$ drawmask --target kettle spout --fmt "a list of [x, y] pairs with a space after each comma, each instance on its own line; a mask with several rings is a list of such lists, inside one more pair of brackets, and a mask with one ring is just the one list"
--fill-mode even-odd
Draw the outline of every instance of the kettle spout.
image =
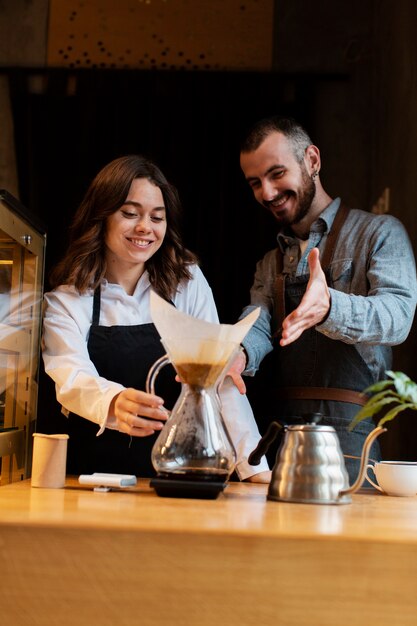
[[362, 485], [365, 477], [369, 454], [371, 446], [375, 439], [381, 434], [388, 429], [381, 427], [376, 427], [370, 432], [365, 441], [364, 444], [361, 457], [361, 461], [359, 473], [357, 478], [353, 485], [346, 489], [339, 492], [339, 497], [355, 493]]

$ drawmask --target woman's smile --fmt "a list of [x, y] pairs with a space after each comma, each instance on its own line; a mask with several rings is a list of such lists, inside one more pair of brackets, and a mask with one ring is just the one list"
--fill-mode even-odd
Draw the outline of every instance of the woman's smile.
[[131, 243], [136, 247], [142, 248], [146, 248], [150, 246], [150, 245], [154, 242], [150, 240], [138, 239], [130, 237], [127, 237], [127, 240]]

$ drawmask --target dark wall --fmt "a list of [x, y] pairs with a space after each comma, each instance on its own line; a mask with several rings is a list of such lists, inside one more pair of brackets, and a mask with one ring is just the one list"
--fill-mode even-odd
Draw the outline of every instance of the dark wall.
[[[152, 157], [178, 189], [183, 202], [183, 230], [186, 243], [200, 258], [203, 271], [212, 287], [222, 323], [234, 323], [248, 301], [255, 265], [264, 253], [276, 245], [276, 226], [272, 217], [255, 202], [239, 168], [239, 146], [241, 138], [248, 126], [261, 117], [272, 114], [292, 115], [302, 122], [314, 137], [315, 104], [317, 80], [308, 76], [271, 73], [194, 72], [78, 71], [57, 70], [40, 72], [17, 70], [9, 72], [15, 125], [21, 201], [36, 213], [46, 226], [47, 236], [45, 289], [49, 288], [47, 275], [66, 247], [68, 227], [73, 213], [91, 180], [103, 165], [120, 155], [139, 152]], [[41, 372], [39, 398], [39, 426], [46, 432], [59, 430], [59, 418], [52, 381]], [[264, 412], [263, 394], [257, 392], [262, 380], [259, 376], [248, 382], [250, 397], [259, 420]], [[347, 79], [341, 76], [320, 76], [320, 84], [338, 85]]]
[[[90, 181], [103, 165], [120, 155], [139, 152], [152, 156], [179, 190], [184, 206], [183, 232], [187, 245], [199, 255], [203, 270], [213, 288], [221, 320], [228, 323], [236, 321], [242, 307], [246, 304], [256, 262], [266, 250], [275, 246], [275, 225], [272, 218], [256, 204], [239, 168], [239, 141], [247, 126], [262, 116], [277, 113], [294, 115], [309, 127], [314, 113], [314, 82], [308, 77], [287, 77], [272, 73], [163, 72], [107, 71], [72, 72], [55, 70], [37, 76], [23, 71], [11, 73], [12, 97], [17, 137], [16, 142], [22, 201], [38, 214], [48, 228], [47, 271], [57, 261], [66, 242], [68, 224]], [[291, 82], [292, 98], [288, 101], [287, 84]], [[343, 80], [337, 77], [328, 77], [330, 82]]]

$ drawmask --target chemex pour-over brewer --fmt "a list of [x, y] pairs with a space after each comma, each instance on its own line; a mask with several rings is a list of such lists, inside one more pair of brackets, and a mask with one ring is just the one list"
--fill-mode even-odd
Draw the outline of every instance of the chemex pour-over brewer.
[[240, 348], [240, 344], [259, 314], [259, 308], [235, 325], [216, 324], [197, 319], [183, 313], [152, 292], [151, 297], [151, 315], [167, 354], [154, 363], [147, 376], [146, 389], [149, 393], [155, 393], [155, 381], [160, 369], [168, 363], [172, 363], [182, 384], [180, 395], [152, 450], [152, 463], [158, 475], [150, 481], [159, 496], [215, 498], [224, 488], [235, 466], [236, 454], [223, 419], [218, 389], [229, 366]]

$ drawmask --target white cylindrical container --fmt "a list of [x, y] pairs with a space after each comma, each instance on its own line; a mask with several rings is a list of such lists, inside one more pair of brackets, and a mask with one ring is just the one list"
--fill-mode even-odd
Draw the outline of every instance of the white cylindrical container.
[[67, 446], [68, 435], [64, 434], [56, 434], [50, 435], [38, 433], [34, 433], [31, 487], [54, 488], [61, 488], [65, 486], [66, 468]]

